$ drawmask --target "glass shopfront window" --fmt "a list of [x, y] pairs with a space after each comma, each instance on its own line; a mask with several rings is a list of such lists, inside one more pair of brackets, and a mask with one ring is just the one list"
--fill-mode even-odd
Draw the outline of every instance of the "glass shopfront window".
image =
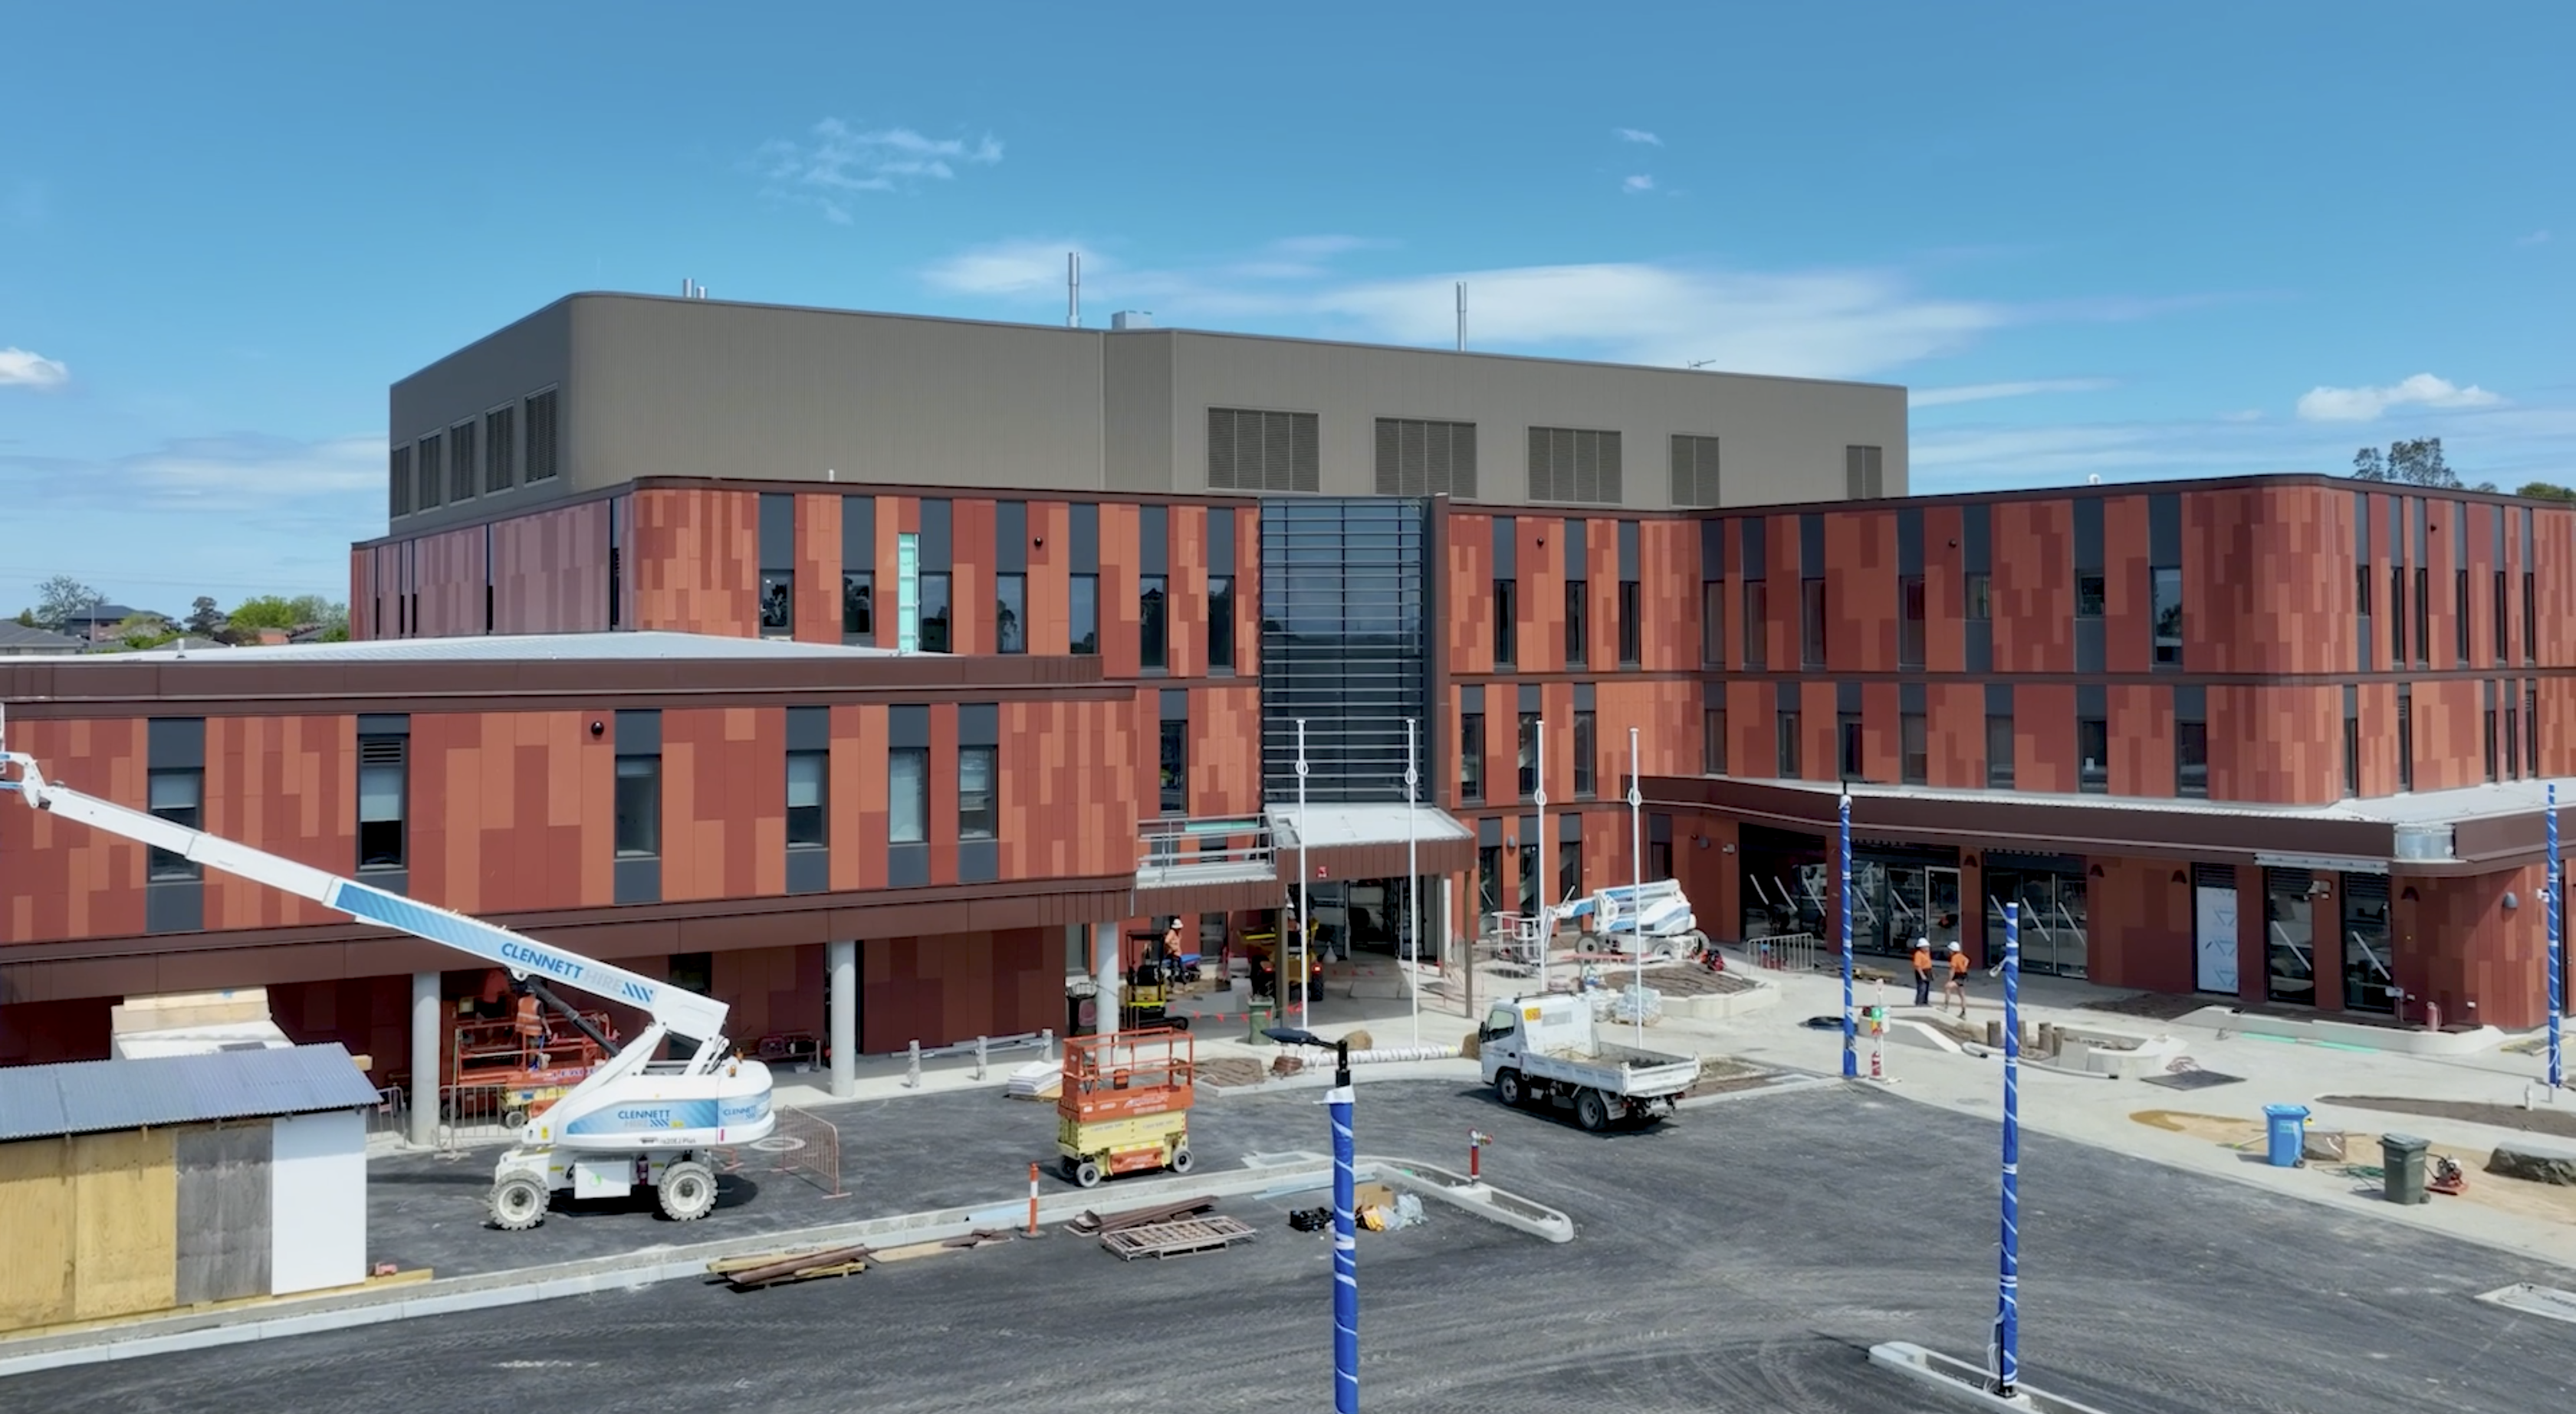
[[2308, 871], [2295, 869], [2265, 869], [2265, 908], [2268, 1000], [2301, 1005], [2316, 1004], [2314, 957], [2314, 900], [2311, 896], [2312, 877]]
[[2348, 874], [2343, 876], [2342, 919], [2343, 1004], [2347, 1010], [2394, 1014], [2397, 1008], [2390, 940], [2389, 882], [2385, 876]]
[[1997, 863], [1998, 856], [1989, 855], [1983, 879], [1985, 889], [1986, 949], [1991, 959], [1999, 961], [2003, 944], [2003, 904], [2017, 902], [2022, 964], [2026, 971], [2082, 978], [2089, 975], [2089, 925], [2087, 879], [2081, 860], [2020, 866]]

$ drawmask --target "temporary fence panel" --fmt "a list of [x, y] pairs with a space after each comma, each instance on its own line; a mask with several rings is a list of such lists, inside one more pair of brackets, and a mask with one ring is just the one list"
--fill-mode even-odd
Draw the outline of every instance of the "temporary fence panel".
[[835, 1125], [799, 1108], [781, 1106], [775, 1112], [775, 1126], [771, 1135], [754, 1143], [752, 1147], [774, 1156], [779, 1172], [795, 1174], [815, 1184], [827, 1197], [846, 1197], [842, 1184], [839, 1134]]

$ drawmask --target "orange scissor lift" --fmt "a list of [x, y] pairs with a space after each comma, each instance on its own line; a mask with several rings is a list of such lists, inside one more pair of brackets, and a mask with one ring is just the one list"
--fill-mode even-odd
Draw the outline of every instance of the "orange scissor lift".
[[1084, 1188], [1095, 1187], [1104, 1177], [1159, 1168], [1186, 1175], [1193, 1167], [1188, 1138], [1188, 1112], [1194, 1100], [1194, 1040], [1184, 1031], [1153, 1029], [1101, 1037], [1068, 1038], [1059, 1101], [1059, 1165], [1064, 1177]]

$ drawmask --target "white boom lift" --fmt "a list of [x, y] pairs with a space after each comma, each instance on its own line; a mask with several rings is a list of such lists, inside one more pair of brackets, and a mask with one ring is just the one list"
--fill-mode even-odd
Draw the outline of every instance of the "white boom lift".
[[[622, 1048], [593, 1033], [613, 1055], [545, 1113], [528, 1121], [514, 1146], [497, 1160], [490, 1202], [494, 1224], [522, 1231], [543, 1222], [552, 1194], [568, 1190], [575, 1198], [625, 1196], [638, 1186], [653, 1187], [665, 1216], [684, 1221], [704, 1216], [716, 1202], [716, 1174], [705, 1155], [712, 1146], [756, 1142], [774, 1129], [771, 1079], [765, 1064], [728, 1055], [724, 1028], [729, 1009], [721, 1002], [566, 951], [493, 924], [417, 901], [48, 782], [32, 756], [0, 749], [0, 790], [14, 790], [29, 807], [97, 828], [205, 866], [315, 901], [358, 920], [447, 946], [505, 968], [542, 1001], [568, 1014], [587, 1031], [589, 1024], [547, 988], [551, 981], [643, 1010], [651, 1023]], [[677, 1036], [696, 1043], [686, 1061], [655, 1061], [666, 1039]]]

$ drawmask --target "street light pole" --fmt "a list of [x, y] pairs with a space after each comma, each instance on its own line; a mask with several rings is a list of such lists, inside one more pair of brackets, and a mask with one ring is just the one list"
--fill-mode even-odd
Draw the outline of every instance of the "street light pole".
[[1645, 1044], [1643, 1033], [1644, 945], [1642, 922], [1642, 844], [1641, 815], [1642, 795], [1639, 780], [1639, 729], [1633, 726], [1630, 730], [1630, 776], [1627, 800], [1631, 814], [1632, 836], [1632, 875], [1631, 926], [1635, 980], [1632, 994], [1638, 1048], [1642, 1050]]
[[2008, 1399], [2014, 1395], [2018, 1374], [2018, 1072], [2020, 1060], [2018, 989], [2020, 962], [2018, 903], [2006, 903], [2003, 908], [2005, 929], [2004, 982], [2004, 1104], [2002, 1129], [1999, 1300], [1995, 1331], [1994, 1374], [1997, 1394]]
[[1420, 937], [1417, 791], [1419, 776], [1417, 764], [1418, 718], [1407, 720], [1407, 762], [1405, 776], [1408, 836], [1408, 871], [1406, 883], [1407, 925], [1412, 967], [1407, 983], [1408, 994], [1412, 1002], [1413, 1042], [1418, 1049], [1421, 1045], [1419, 996], [1420, 978]]
[[1852, 916], [1852, 894], [1851, 795], [1848, 780], [1843, 785], [1839, 806], [1840, 939], [1840, 969], [1842, 989], [1842, 1075], [1848, 1079], [1857, 1079], [1856, 1025], [1854, 1011], [1854, 970]]
[[1306, 718], [1296, 720], [1297, 732], [1296, 774], [1298, 783], [1298, 903], [1296, 920], [1297, 938], [1297, 971], [1294, 982], [1295, 1018], [1301, 1026], [1308, 1020], [1309, 974], [1308, 940], [1310, 936], [1308, 886], [1308, 845], [1309, 833], [1307, 811], [1309, 765], [1306, 752]]
[[1272, 1027], [1263, 1033], [1279, 1044], [1321, 1048], [1329, 1045], [1335, 1052], [1337, 1074], [1326, 1098], [1333, 1135], [1334, 1173], [1334, 1244], [1333, 1248], [1335, 1404], [1336, 1414], [1358, 1414], [1358, 1310], [1356, 1268], [1354, 1097], [1347, 1038], [1329, 1042], [1300, 1027]]

